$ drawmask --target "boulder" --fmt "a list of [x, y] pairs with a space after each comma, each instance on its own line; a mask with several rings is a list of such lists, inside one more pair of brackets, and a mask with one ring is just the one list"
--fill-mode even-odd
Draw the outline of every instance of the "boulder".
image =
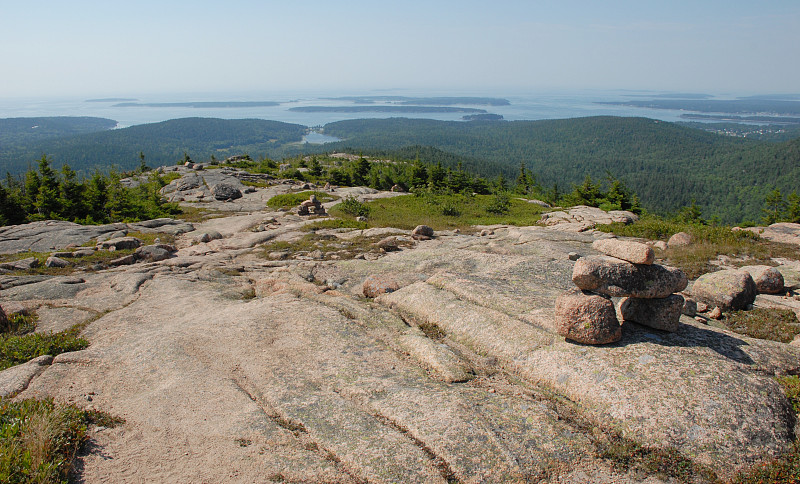
[[411, 234], [413, 238], [420, 240], [425, 240], [434, 237], [434, 230], [430, 227], [426, 225], [419, 225], [413, 229]]
[[606, 255], [614, 257], [636, 264], [644, 264], [648, 265], [653, 264], [655, 258], [655, 254], [652, 248], [645, 244], [633, 241], [628, 241], [610, 238], [593, 241], [592, 248]]
[[630, 321], [656, 329], [671, 332], [676, 332], [678, 328], [680, 318], [684, 304], [684, 298], [676, 293], [665, 298], [657, 299], [624, 298], [620, 303], [620, 312], [624, 321]]
[[394, 278], [389, 275], [369, 275], [364, 281], [362, 287], [362, 291], [365, 297], [373, 298], [385, 293], [390, 293], [399, 289], [399, 285]]
[[630, 296], [640, 298], [664, 298], [676, 292], [682, 291], [687, 286], [688, 282], [685, 274], [678, 269], [656, 264], [649, 265], [635, 264], [609, 256], [590, 256], [579, 259], [575, 264], [572, 276], [573, 283], [581, 289], [600, 293], [615, 297]]
[[234, 200], [242, 197], [242, 193], [237, 187], [233, 185], [228, 183], [223, 182], [215, 185], [211, 188], [211, 193], [216, 200], [224, 201], [229, 200]]
[[137, 259], [136, 255], [130, 254], [125, 256], [109, 261], [108, 265], [112, 266], [131, 265], [135, 263]]
[[698, 311], [698, 306], [697, 302], [693, 299], [688, 297], [684, 297], [684, 302], [682, 310], [682, 314], [692, 317], [696, 316]]
[[164, 248], [153, 245], [148, 246], [144, 246], [137, 249], [135, 253], [138, 258], [144, 260], [154, 262], [164, 260], [170, 258], [170, 251]]
[[783, 292], [784, 288], [784, 279], [782, 273], [774, 267], [763, 265], [756, 265], [752, 266], [744, 266], [739, 269], [749, 272], [756, 286], [757, 292], [763, 294], [779, 294]]
[[0, 264], [0, 269], [11, 270], [11, 271], [20, 270], [26, 270], [35, 268], [40, 266], [40, 262], [36, 257], [31, 257], [27, 258]]
[[68, 266], [69, 262], [61, 258], [52, 256], [48, 257], [44, 265], [49, 268], [63, 268]]
[[670, 238], [667, 242], [667, 247], [671, 248], [682, 247], [691, 244], [692, 238], [688, 233], [684, 232], [678, 232], [670, 237]]
[[609, 298], [577, 289], [573, 289], [557, 298], [555, 306], [555, 321], [558, 334], [570, 340], [586, 344], [606, 344], [619, 341], [622, 335], [613, 302]]
[[199, 243], [205, 243], [214, 240], [222, 239], [223, 237], [219, 232], [211, 230], [213, 231], [204, 232], [196, 236], [194, 240]]
[[747, 270], [724, 270], [705, 274], [699, 277], [692, 286], [692, 294], [695, 299], [702, 301], [711, 306], [717, 306], [723, 310], [732, 310], [745, 309], [754, 302], [757, 291], [755, 283]]
[[181, 191], [186, 191], [195, 189], [200, 187], [203, 183], [202, 178], [193, 173], [185, 176], [177, 180], [175, 184], [176, 190]]
[[121, 237], [119, 238], [115, 238], [104, 241], [97, 244], [97, 249], [111, 249], [112, 247], [116, 250], [136, 249], [142, 245], [142, 241], [140, 239], [133, 237]]
[[400, 250], [397, 238], [394, 236], [389, 236], [377, 242], [376, 246], [386, 252], [396, 251]]

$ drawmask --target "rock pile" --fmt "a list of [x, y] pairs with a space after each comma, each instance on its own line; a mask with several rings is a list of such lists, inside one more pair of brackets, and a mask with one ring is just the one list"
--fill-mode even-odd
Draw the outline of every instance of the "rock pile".
[[303, 201], [298, 208], [298, 215], [308, 215], [312, 214], [319, 215], [325, 215], [326, 213], [324, 206], [319, 202], [314, 194], [311, 194], [308, 200]]
[[556, 323], [559, 335], [584, 344], [604, 344], [619, 341], [621, 337], [621, 329], [611, 297], [623, 297], [620, 303], [619, 312], [624, 321], [630, 321], [654, 328], [672, 332], [676, 331], [684, 303], [683, 297], [674, 293], [684, 290], [688, 283], [685, 273], [677, 269], [654, 264], [654, 253], [651, 247], [641, 243], [614, 239], [603, 239], [593, 242], [593, 248], [605, 255], [580, 258], [575, 264], [572, 277], [573, 282], [578, 288], [560, 296], [556, 302]]

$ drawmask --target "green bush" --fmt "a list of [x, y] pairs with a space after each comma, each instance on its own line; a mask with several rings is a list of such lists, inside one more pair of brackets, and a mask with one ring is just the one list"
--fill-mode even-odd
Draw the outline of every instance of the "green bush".
[[339, 205], [340, 210], [346, 214], [355, 217], [368, 217], [370, 213], [370, 208], [365, 204], [359, 201], [354, 197], [346, 197]]
[[267, 201], [267, 206], [271, 208], [291, 208], [300, 205], [303, 201], [308, 200], [311, 195], [315, 195], [318, 201], [323, 202], [333, 201], [339, 197], [324, 192], [316, 191], [302, 191], [302, 192], [282, 194], [274, 196]]

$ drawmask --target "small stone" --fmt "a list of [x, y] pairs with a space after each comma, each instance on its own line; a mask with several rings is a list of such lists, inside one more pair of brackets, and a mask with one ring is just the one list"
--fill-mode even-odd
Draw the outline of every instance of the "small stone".
[[359, 222], [367, 222], [367, 217], [362, 216], [358, 216], [357, 218], [356, 216], [356, 221]]
[[490, 229], [484, 229], [480, 232], [480, 236], [483, 237], [494, 235], [494, 231]]
[[578, 289], [574, 289], [557, 297], [555, 308], [555, 321], [558, 334], [570, 340], [586, 344], [607, 344], [621, 340], [621, 327], [617, 319], [613, 302], [608, 298]]
[[572, 252], [568, 253], [568, 259], [571, 261], [576, 261], [581, 258], [581, 255], [575, 252]]
[[170, 256], [170, 252], [162, 247], [152, 245], [150, 246], [144, 246], [137, 249], [135, 253], [138, 258], [141, 259], [153, 262], [155, 262], [168, 259]]
[[709, 309], [709, 308], [707, 304], [703, 302], [698, 301], [696, 302], [697, 308], [697, 312], [702, 313], [706, 313]]
[[593, 242], [592, 248], [604, 254], [636, 264], [644, 264], [649, 265], [653, 263], [655, 259], [655, 254], [652, 248], [642, 243], [617, 239], [600, 239]]
[[709, 312], [708, 317], [713, 319], [718, 320], [722, 318], [722, 311], [719, 307], [715, 307]]
[[109, 261], [109, 266], [131, 265], [136, 262], [136, 257], [133, 253], [125, 256]]
[[400, 250], [397, 238], [393, 236], [390, 236], [383, 239], [376, 243], [377, 247], [387, 252], [396, 251]]
[[69, 266], [69, 262], [65, 260], [58, 257], [48, 257], [44, 265], [49, 268], [63, 268]]
[[692, 240], [691, 235], [685, 232], [679, 232], [670, 237], [670, 238], [667, 242], [667, 246], [670, 248], [683, 247], [691, 244]]
[[362, 291], [365, 297], [372, 298], [376, 297], [381, 294], [393, 292], [399, 289], [399, 285], [394, 278], [388, 275], [369, 275], [364, 281], [362, 285]]
[[129, 237], [112, 238], [101, 242], [97, 244], [97, 249], [106, 249], [111, 250], [112, 246], [116, 250], [136, 249], [142, 245], [142, 241], [135, 237]]
[[321, 250], [317, 249], [309, 253], [308, 256], [309, 257], [314, 260], [323, 260], [325, 256], [324, 255], [324, 254]]
[[434, 230], [430, 227], [426, 225], [419, 225], [413, 229], [411, 234], [414, 239], [421, 240], [427, 240], [434, 237]]
[[684, 305], [684, 298], [676, 293], [665, 298], [659, 299], [652, 299], [626, 298], [620, 302], [620, 311], [624, 321], [632, 321], [642, 325], [661, 330], [671, 332], [676, 332], [678, 328], [681, 311]]
[[289, 252], [287, 251], [273, 251], [268, 254], [268, 258], [271, 260], [284, 260], [288, 258]]
[[695, 315], [694, 320], [700, 323], [707, 323], [707, 320], [704, 318], [700, 316], [696, 316]]
[[667, 243], [663, 241], [657, 241], [652, 244], [652, 246], [655, 248], [664, 251], [667, 249]]
[[697, 314], [697, 308], [698, 304], [695, 300], [691, 298], [685, 297], [682, 310], [681, 309], [682, 314], [693, 317]]

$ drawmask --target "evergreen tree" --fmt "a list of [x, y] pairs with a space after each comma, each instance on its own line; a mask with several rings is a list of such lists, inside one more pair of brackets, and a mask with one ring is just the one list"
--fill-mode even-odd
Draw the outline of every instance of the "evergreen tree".
[[787, 203], [782, 196], [779, 189], [776, 188], [767, 195], [765, 201], [765, 207], [763, 210], [763, 220], [765, 224], [770, 224], [775, 223], [782, 219], [783, 216], [787, 207]]

